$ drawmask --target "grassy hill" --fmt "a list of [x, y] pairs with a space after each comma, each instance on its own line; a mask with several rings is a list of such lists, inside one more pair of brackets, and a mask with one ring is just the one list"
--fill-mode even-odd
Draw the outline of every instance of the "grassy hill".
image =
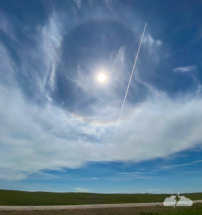
[[[0, 190], [0, 205], [15, 206], [24, 206], [57, 205], [73, 205], [96, 204], [104, 204], [127, 203], [133, 203], [156, 202], [163, 202], [165, 198], [170, 196], [172, 194], [107, 194], [85, 193], [61, 193], [39, 192], [32, 192], [18, 191], [4, 190]], [[179, 194], [184, 195], [192, 200], [202, 200], [202, 193], [191, 193], [187, 194]]]

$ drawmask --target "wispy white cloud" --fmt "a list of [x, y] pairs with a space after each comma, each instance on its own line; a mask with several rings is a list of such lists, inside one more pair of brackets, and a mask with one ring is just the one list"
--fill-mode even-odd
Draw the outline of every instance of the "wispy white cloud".
[[146, 34], [144, 38], [143, 39], [143, 44], [148, 44], [150, 46], [161, 46], [162, 44], [163, 43], [159, 40], [157, 40], [153, 39], [153, 38], [150, 34]]
[[22, 180], [27, 178], [27, 174], [24, 174], [17, 171], [13, 171], [9, 169], [5, 168], [1, 168], [0, 166], [0, 179], [2, 180], [9, 181], [13, 181]]
[[145, 179], [152, 179], [154, 178], [154, 174], [156, 174], [151, 171], [146, 171], [148, 172], [124, 172], [118, 173], [121, 177], [120, 179], [128, 180], [129, 178], [129, 180], [140, 179], [140, 178]]
[[5, 11], [0, 10], [0, 29], [3, 30], [4, 33], [8, 35], [11, 39], [15, 40], [16, 39], [14, 35], [14, 30], [10, 22], [8, 16], [3, 12]]
[[[46, 173], [40, 172], [38, 172], [34, 174], [39, 175], [40, 175], [40, 179], [69, 179], [69, 177], [64, 177], [56, 175]], [[33, 178], [33, 175], [32, 176]]]
[[79, 9], [81, 8], [81, 0], [74, 0], [74, 1]]
[[113, 0], [104, 0], [106, 5], [107, 5], [107, 6], [112, 12], [112, 6]]
[[[157, 169], [149, 170], [151, 171], [146, 172], [146, 174], [151, 174], [162, 171], [166, 171], [171, 169], [178, 168], [185, 166], [188, 166], [196, 164], [202, 162], [202, 160], [198, 160], [196, 161], [195, 161], [187, 163], [176, 165], [172, 165], [162, 166]], [[191, 173], [192, 171], [187, 171], [187, 173]], [[197, 172], [198, 171], [193, 171], [193, 172]], [[184, 171], [183, 173], [185, 173]]]
[[[113, 136], [101, 144], [97, 144], [88, 140], [85, 136], [80, 136], [80, 134], [87, 134], [91, 137], [95, 137], [100, 136], [101, 138], [114, 129], [114, 125], [96, 125], [83, 122], [71, 115], [67, 112], [51, 105], [43, 107], [39, 107], [25, 102], [20, 92], [16, 90], [1, 88], [0, 98], [1, 102], [0, 109], [1, 123], [3, 123], [0, 130], [0, 137], [2, 147], [0, 161], [2, 167], [20, 172], [23, 171], [28, 173], [46, 169], [55, 169], [59, 170], [64, 167], [76, 168], [81, 166], [88, 161], [110, 161], [127, 160], [140, 161], [159, 157], [163, 157], [176, 152], [193, 147], [202, 139], [201, 129], [202, 123], [202, 118], [201, 109], [202, 101], [200, 98], [188, 97], [172, 100], [160, 91], [158, 95], [152, 95], [135, 110], [123, 123], [124, 124], [116, 136]], [[127, 108], [131, 109], [128, 103]], [[102, 115], [107, 115], [104, 111]], [[16, 178], [11, 175], [10, 178]], [[18, 123], [20, 120], [20, 128]]]
[[197, 173], [197, 174], [202, 172], [202, 171], [185, 171], [181, 173], [188, 174], [193, 174]]
[[153, 192], [161, 190], [159, 189], [149, 189], [149, 191]]
[[159, 54], [162, 46], [162, 44], [161, 40], [155, 40], [150, 34], [146, 32], [145, 36], [144, 37], [142, 42], [145, 47], [147, 47], [148, 51], [148, 59], [147, 61], [151, 63], [152, 62], [156, 64], [157, 65], [159, 64], [160, 60]]
[[62, 37], [62, 28], [60, 23], [59, 18], [56, 13], [53, 12], [52, 16], [49, 19], [47, 25], [46, 25], [42, 28], [42, 32], [41, 39], [42, 41], [40, 49], [42, 50], [42, 55], [44, 59], [45, 65], [44, 75], [44, 79], [42, 79], [43, 83], [41, 83], [40, 87], [43, 88], [43, 86], [49, 85], [52, 90], [55, 88], [55, 72], [57, 65], [57, 63], [60, 58], [60, 52]]
[[[120, 112], [120, 108], [112, 103], [106, 106], [102, 109], [98, 106], [94, 106], [92, 112], [96, 113], [99, 119], [107, 119], [111, 122], [102, 124], [84, 121], [58, 106], [53, 104], [50, 99], [46, 104], [41, 106], [27, 100], [19, 87], [15, 78], [16, 69], [9, 54], [4, 46], [0, 44], [0, 145], [1, 149], [0, 154], [0, 178], [6, 180], [21, 180], [26, 178], [28, 174], [36, 173], [45, 169], [52, 170], [61, 170], [64, 168], [79, 168], [91, 161], [130, 161], [137, 162], [151, 159], [164, 157], [182, 150], [188, 149], [200, 144], [202, 140], [202, 135], [201, 131], [202, 123], [202, 111], [201, 113], [202, 99], [200, 96], [194, 97], [192, 93], [172, 99], [165, 93], [156, 89], [153, 87], [149, 88], [149, 93], [146, 99], [136, 108], [130, 102], [126, 102], [125, 109], [125, 120], [120, 122], [120, 129], [114, 136], [115, 123], [108, 119], [114, 118]], [[41, 32], [37, 47], [29, 47], [23, 55], [22, 66], [23, 74], [32, 74], [41, 94], [47, 96], [48, 92], [44, 86], [49, 81], [54, 88], [55, 75], [54, 75], [58, 60], [57, 55], [62, 35], [57, 16], [53, 14], [51, 18]], [[125, 50], [122, 46], [113, 57], [114, 61], [121, 62], [124, 66], [124, 58]], [[42, 65], [38, 71], [31, 64], [38, 65]], [[154, 42], [151, 38], [146, 42], [153, 46]], [[131, 177], [147, 177], [147, 176], [135, 174]], [[30, 64], [26, 54], [33, 60]], [[97, 142], [97, 137], [100, 137], [100, 143]], [[36, 72], [40, 74], [36, 76]]]
[[196, 70], [196, 66], [194, 65], [190, 65], [192, 66], [182, 67], [178, 67], [173, 70], [173, 72], [178, 73], [185, 73], [189, 72], [194, 71]]
[[75, 190], [73, 191], [77, 192], [81, 192], [85, 193], [86, 192], [90, 192], [90, 190], [88, 189], [86, 189], [78, 187], [73, 189]]
[[113, 63], [118, 64], [122, 67], [124, 66], [125, 60], [125, 47], [123, 46], [121, 47], [120, 48], [117, 52], [115, 52], [111, 53], [110, 57], [113, 62]]
[[162, 167], [164, 169], [169, 169], [178, 167], [185, 166], [194, 165], [194, 164], [202, 162], [202, 160], [198, 160], [196, 161], [187, 163], [176, 165], [170, 165]]
[[[157, 174], [157, 172], [171, 170], [169, 169], [179, 168], [185, 166], [193, 165], [198, 163], [202, 162], [202, 160], [198, 160], [196, 161], [195, 161], [187, 163], [176, 165], [172, 165], [162, 166], [157, 169], [152, 169], [147, 171], [141, 172], [127, 172], [117, 173], [119, 174], [127, 176], [142, 177], [144, 177], [146, 175]], [[181, 173], [195, 173], [200, 172], [200, 171], [184, 171]]]

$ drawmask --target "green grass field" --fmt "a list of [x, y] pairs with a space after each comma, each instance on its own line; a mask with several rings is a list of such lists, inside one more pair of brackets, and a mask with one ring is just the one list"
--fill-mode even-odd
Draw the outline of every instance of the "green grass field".
[[[0, 190], [0, 205], [11, 206], [29, 206], [62, 205], [73, 205], [96, 204], [105, 204], [128, 203], [135, 203], [156, 202], [163, 202], [165, 198], [170, 196], [170, 194], [106, 194], [84, 193], [60, 193], [38, 192], [28, 192], [20, 191]], [[202, 193], [192, 193], [188, 194], [180, 194], [184, 195], [192, 200], [202, 200]]]

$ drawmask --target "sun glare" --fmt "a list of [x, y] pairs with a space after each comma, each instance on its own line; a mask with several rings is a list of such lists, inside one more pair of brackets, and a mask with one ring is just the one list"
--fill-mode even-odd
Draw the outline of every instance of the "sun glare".
[[98, 75], [98, 79], [101, 83], [102, 82], [106, 81], [106, 75], [102, 73]]

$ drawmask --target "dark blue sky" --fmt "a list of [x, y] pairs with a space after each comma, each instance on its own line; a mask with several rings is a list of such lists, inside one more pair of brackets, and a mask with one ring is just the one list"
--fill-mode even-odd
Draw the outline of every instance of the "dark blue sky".
[[[16, 0], [2, 1], [0, 7], [0, 167], [0, 189], [35, 190], [67, 192], [99, 192], [103, 193], [118, 192], [154, 192], [158, 193], [201, 192], [202, 133], [202, 115], [201, 111], [202, 99], [201, 86], [202, 73], [201, 52], [202, 48], [201, 1], [147, 0], [130, 1], [126, 0], [57, 0], [36, 0], [30, 1]], [[118, 120], [131, 73], [140, 42], [144, 27], [147, 22], [147, 26], [121, 117], [120, 122]], [[101, 73], [107, 78], [103, 83], [98, 80]]]

